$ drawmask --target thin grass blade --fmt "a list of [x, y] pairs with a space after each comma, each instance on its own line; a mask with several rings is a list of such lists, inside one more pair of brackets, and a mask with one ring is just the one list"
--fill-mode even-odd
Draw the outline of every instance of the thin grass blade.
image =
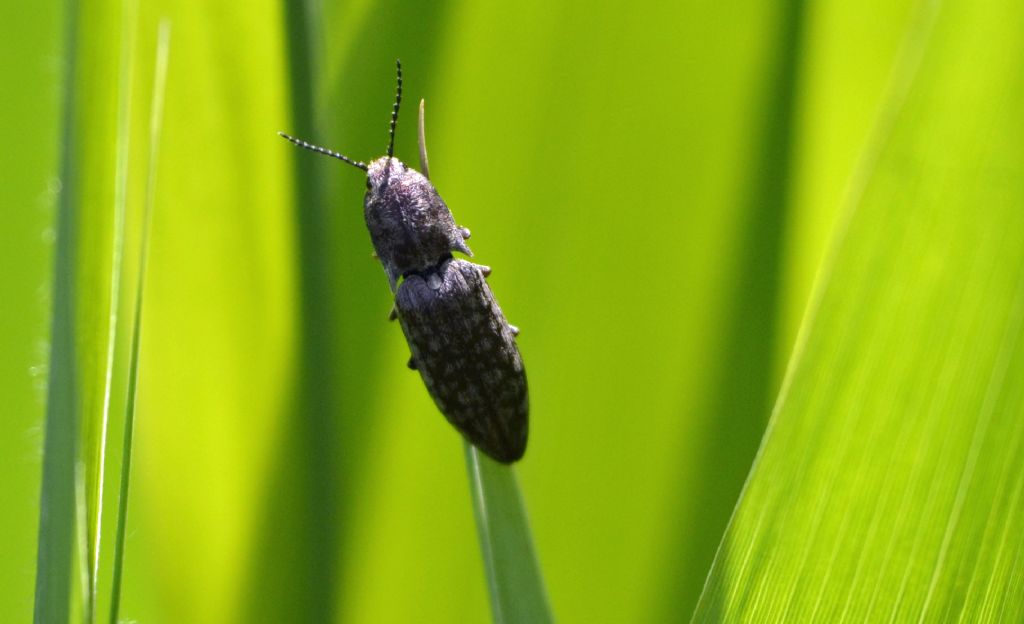
[[84, 527], [86, 531], [86, 542], [88, 586], [84, 608], [88, 623], [95, 620], [97, 587], [100, 573], [100, 553], [103, 530], [103, 504], [112, 393], [116, 387], [114, 373], [118, 345], [125, 244], [125, 233], [131, 140], [131, 116], [133, 93], [134, 51], [137, 28], [137, 3], [131, 0], [122, 3], [120, 50], [118, 65], [118, 92], [116, 146], [116, 163], [113, 198], [112, 246], [103, 384], [102, 412], [94, 430], [87, 432], [83, 458], [87, 473], [84, 482]]
[[117, 624], [119, 616], [124, 560], [125, 538], [127, 519], [133, 436], [134, 430], [142, 320], [142, 306], [153, 209], [156, 187], [156, 175], [162, 126], [167, 69], [169, 56], [171, 27], [169, 19], [160, 22], [156, 54], [155, 75], [150, 118], [150, 149], [138, 275], [136, 290], [130, 351], [128, 390], [124, 427], [117, 524], [113, 566], [113, 576], [110, 615], [110, 624]]
[[471, 445], [465, 443], [465, 453], [475, 516], [490, 596], [493, 622], [507, 624], [552, 622], [553, 618], [535, 551], [525, 508], [513, 467], [502, 465], [482, 455]]

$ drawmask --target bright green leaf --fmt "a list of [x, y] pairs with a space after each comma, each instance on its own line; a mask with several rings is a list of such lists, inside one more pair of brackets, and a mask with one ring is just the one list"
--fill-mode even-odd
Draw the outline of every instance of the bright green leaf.
[[1024, 484], [1024, 185], [1020, 182], [1024, 164], [1024, 8], [1018, 2], [926, 2], [907, 43], [877, 135], [852, 189], [849, 212], [836, 233], [766, 438], [720, 550], [696, 614], [696, 621], [1017, 621], [1024, 613], [1020, 557], [1024, 549], [1024, 517], [1020, 513]]

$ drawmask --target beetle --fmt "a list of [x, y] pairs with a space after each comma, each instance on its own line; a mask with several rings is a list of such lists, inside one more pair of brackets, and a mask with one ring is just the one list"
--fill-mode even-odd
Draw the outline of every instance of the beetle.
[[467, 243], [471, 231], [456, 224], [451, 212], [430, 181], [424, 133], [424, 103], [420, 102], [418, 134], [421, 173], [394, 157], [394, 141], [402, 94], [401, 62], [396, 60], [397, 88], [391, 115], [387, 153], [368, 164], [286, 134], [278, 133], [296, 146], [338, 159], [365, 172], [367, 176], [364, 215], [375, 253], [384, 268], [395, 301], [390, 318], [398, 319], [412, 354], [408, 366], [418, 371], [431, 397], [446, 419], [471, 443], [498, 462], [513, 463], [522, 457], [527, 446], [529, 405], [526, 374], [516, 340], [518, 329], [508, 323], [486, 280], [491, 268], [452, 256], [455, 251], [470, 257], [474, 256]]

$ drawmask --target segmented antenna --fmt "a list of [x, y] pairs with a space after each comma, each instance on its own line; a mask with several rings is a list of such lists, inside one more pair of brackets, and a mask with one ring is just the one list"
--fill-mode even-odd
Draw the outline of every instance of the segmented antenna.
[[397, 85], [396, 96], [391, 117], [389, 143], [387, 151], [387, 155], [389, 159], [393, 157], [395, 133], [401, 100], [402, 88], [402, 77], [400, 60], [396, 58], [397, 80]]
[[328, 156], [338, 159], [346, 163], [356, 167], [364, 171], [368, 171], [368, 166], [363, 162], [353, 160], [339, 153], [326, 148], [311, 144], [303, 140], [291, 136], [282, 132], [278, 132], [279, 135], [297, 146]]

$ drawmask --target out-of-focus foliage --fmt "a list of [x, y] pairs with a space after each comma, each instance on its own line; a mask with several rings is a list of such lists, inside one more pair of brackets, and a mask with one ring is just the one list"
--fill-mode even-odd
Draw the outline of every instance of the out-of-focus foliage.
[[1024, 489], [1024, 186], [1024, 137], [1021, 27], [1024, 11], [1018, 3], [949, 2], [921, 14], [893, 82], [887, 109], [850, 196], [849, 213], [839, 225], [760, 456], [721, 549], [698, 612], [697, 621], [1019, 621], [1024, 614], [1024, 590], [1020, 563], [1024, 533], [1021, 499]]
[[[146, 622], [315, 621], [486, 621], [491, 614], [459, 438], [438, 414], [417, 376], [405, 369], [407, 349], [398, 327], [385, 321], [391, 301], [360, 216], [364, 178], [355, 169], [296, 150], [274, 135], [284, 129], [362, 160], [379, 156], [386, 144], [396, 56], [404, 62], [406, 104], [398, 129], [397, 156], [416, 162], [415, 101], [425, 96], [432, 178], [460, 223], [472, 229], [475, 259], [494, 268], [491, 284], [520, 337], [531, 388], [531, 442], [517, 473], [552, 609], [564, 621], [680, 621], [692, 613], [772, 410], [811, 289], [856, 170], [872, 181], [838, 250], [776, 426], [726, 545], [732, 558], [737, 536], [771, 563], [771, 546], [746, 529], [750, 513], [800, 514], [780, 543], [804, 537], [822, 480], [792, 492], [799, 504], [785, 508], [759, 485], [818, 456], [822, 475], [887, 429], [854, 427], [821, 404], [793, 403], [801, 384], [835, 378], [844, 409], [889, 414], [899, 371], [965, 371], [1002, 349], [996, 321], [1011, 318], [1013, 294], [998, 287], [1021, 263], [1007, 237], [978, 256], [969, 238], [1020, 212], [1021, 161], [1014, 156], [1012, 104], [1020, 102], [1020, 16], [1008, 2], [970, 10], [965, 2], [698, 2], [615, 5], [529, 1], [512, 5], [460, 2], [250, 3], [100, 0], [78, 9], [52, 1], [1, 8], [3, 163], [0, 292], [3, 500], [0, 619], [25, 622], [32, 612], [58, 194], [70, 167], [78, 183], [63, 188], [81, 227], [75, 252], [76, 361], [80, 367], [82, 489], [98, 498], [96, 459], [109, 345], [118, 148], [128, 136], [124, 268], [116, 310], [131, 320], [146, 178], [157, 22], [166, 16], [173, 28], [146, 291], [122, 618]], [[106, 618], [121, 416], [111, 416], [100, 534], [97, 617]], [[891, 312], [902, 336], [930, 336], [948, 318], [949, 341], [985, 342], [978, 350], [923, 349], [910, 339], [883, 350], [837, 320], [853, 309], [864, 323], [880, 323]], [[899, 149], [866, 166], [862, 154], [892, 113], [894, 73], [916, 53], [926, 61], [907, 81], [914, 108], [892, 126]], [[802, 577], [769, 577], [720, 557], [707, 600], [733, 600], [737, 581], [752, 589]], [[872, 241], [895, 247], [875, 255], [877, 281], [846, 293], [836, 279]], [[924, 443], [906, 447], [904, 479], [926, 478], [935, 457]], [[123, 414], [125, 349], [114, 351], [110, 414]], [[991, 197], [973, 222], [982, 175], [1000, 175], [1011, 190]], [[965, 453], [975, 431], [965, 420], [942, 433]], [[916, 524], [941, 533], [940, 513], [908, 511]], [[968, 292], [996, 300], [988, 317], [963, 303]], [[922, 233], [878, 241], [859, 228], [908, 233], [923, 218]], [[960, 297], [929, 296], [958, 280], [974, 284]], [[935, 37], [915, 37], [930, 14], [946, 25]], [[868, 473], [857, 472], [860, 498], [877, 488]], [[946, 559], [966, 566], [961, 542], [953, 540]], [[62, 79], [69, 64], [77, 77], [65, 105]], [[849, 424], [849, 447], [825, 444]], [[828, 559], [831, 543], [822, 538], [809, 557]], [[814, 583], [838, 582], [854, 572], [844, 568]], [[975, 26], [966, 35], [949, 34], [960, 18]], [[988, 536], [976, 516], [959, 525]], [[970, 489], [962, 513], [981, 508]], [[901, 294], [922, 296], [892, 312]], [[980, 148], [998, 134], [999, 155]], [[875, 371], [854, 388], [856, 370]], [[929, 247], [945, 232], [955, 244]], [[878, 453], [898, 454], [892, 437]], [[847, 352], [830, 339], [853, 341]]]

